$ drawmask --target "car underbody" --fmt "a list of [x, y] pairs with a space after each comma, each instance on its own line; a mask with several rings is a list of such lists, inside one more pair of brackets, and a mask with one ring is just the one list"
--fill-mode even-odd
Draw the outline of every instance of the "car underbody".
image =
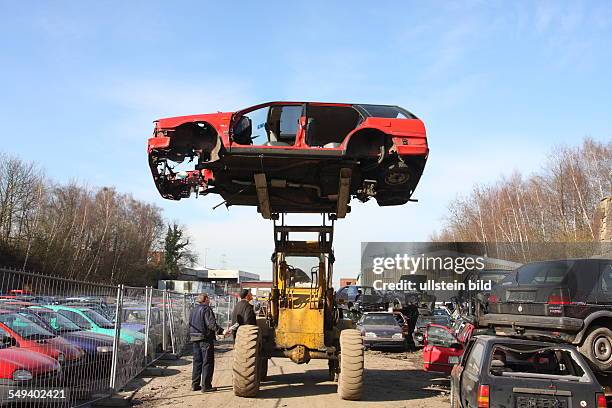
[[[198, 117], [172, 118], [158, 121], [153, 138], [149, 139], [149, 164], [158, 190], [164, 198], [178, 200], [196, 194], [219, 194], [227, 206], [236, 205], [258, 206], [261, 213], [279, 213], [322, 212], [344, 214], [350, 210], [347, 204], [353, 196], [363, 202], [373, 197], [380, 206], [401, 205], [410, 201], [425, 166], [428, 151], [424, 135], [399, 135], [393, 132], [387, 134], [373, 126], [379, 118], [370, 118], [351, 131], [348, 123], [344, 125], [333, 122], [333, 127], [325, 128], [314, 137], [314, 127], [303, 126], [304, 130], [287, 143], [270, 131], [263, 135], [268, 140], [259, 145], [254, 144], [259, 135], [253, 136], [250, 119], [247, 125], [240, 127], [240, 116], [221, 113], [217, 115], [202, 115]], [[333, 131], [342, 132], [333, 138]], [[242, 129], [248, 126], [246, 137]], [[403, 122], [415, 122], [415, 118]]]

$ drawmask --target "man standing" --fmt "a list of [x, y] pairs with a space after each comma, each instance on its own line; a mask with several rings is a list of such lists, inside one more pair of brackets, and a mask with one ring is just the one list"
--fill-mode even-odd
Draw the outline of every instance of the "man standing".
[[217, 324], [215, 316], [209, 304], [210, 300], [207, 294], [200, 294], [196, 299], [196, 305], [191, 312], [189, 324], [190, 328], [190, 337], [193, 344], [193, 360], [192, 383], [192, 390], [206, 392], [215, 391], [218, 389], [212, 386], [212, 381], [214, 370], [214, 342], [217, 334], [222, 334], [223, 330]]
[[250, 303], [253, 297], [249, 289], [241, 289], [240, 296], [241, 300], [237, 303], [233, 310], [232, 315], [232, 325], [238, 325], [235, 330], [232, 331], [235, 340], [236, 333], [240, 325], [256, 325], [256, 317], [253, 306]]

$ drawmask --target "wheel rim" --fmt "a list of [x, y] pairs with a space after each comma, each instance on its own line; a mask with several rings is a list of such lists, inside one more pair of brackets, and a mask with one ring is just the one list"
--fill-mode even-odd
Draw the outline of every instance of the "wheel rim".
[[610, 339], [606, 336], [601, 336], [596, 338], [593, 344], [594, 354], [596, 358], [600, 361], [605, 362], [611, 359], [612, 355], [612, 343]]
[[409, 173], [400, 171], [390, 171], [385, 177], [385, 182], [389, 185], [400, 185], [405, 183], [409, 180], [410, 176]]

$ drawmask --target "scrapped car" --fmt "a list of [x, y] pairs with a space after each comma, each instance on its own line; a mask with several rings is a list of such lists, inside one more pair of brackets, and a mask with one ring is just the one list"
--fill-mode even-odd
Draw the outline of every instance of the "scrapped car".
[[493, 289], [488, 300], [488, 312], [479, 319], [480, 325], [493, 328], [498, 335], [524, 336], [530, 338], [544, 338], [576, 344], [596, 370], [610, 372], [612, 367], [612, 259], [572, 259], [536, 262], [524, 265], [516, 270]]
[[459, 363], [453, 367], [451, 374], [451, 407], [505, 408], [509, 407], [526, 408], [552, 407], [562, 408], [581, 407], [606, 408], [606, 400], [604, 392], [584, 358], [573, 346], [569, 345], [491, 336], [475, 336], [468, 343]]
[[[83, 365], [82, 371], [86, 372], [90, 376], [103, 376], [110, 373], [110, 366], [112, 362], [112, 356], [114, 348], [114, 339], [112, 336], [85, 331], [76, 324], [64, 316], [52, 310], [43, 308], [31, 308], [17, 312], [33, 320], [42, 327], [54, 334], [61, 337], [76, 346], [82, 349], [85, 353], [86, 361]], [[119, 357], [120, 361], [125, 361], [129, 359], [130, 355], [130, 348], [127, 342], [120, 340], [119, 349], [120, 350]]]
[[[146, 327], [146, 306], [125, 306], [122, 310], [122, 328], [142, 333], [145, 333]], [[156, 351], [159, 352], [163, 351], [163, 334], [164, 328], [162, 318], [162, 310], [156, 307], [152, 307], [150, 310], [149, 323], [149, 332], [148, 334], [151, 339]], [[166, 328], [166, 334], [168, 339], [170, 338], [170, 334]]]
[[[46, 305], [43, 307], [56, 311], [76, 324], [82, 329], [91, 332], [113, 336], [115, 332], [115, 324], [94, 310], [86, 308], [72, 307], [60, 305]], [[144, 346], [144, 334], [125, 329], [120, 331], [120, 339], [130, 344], [135, 344], [138, 346]]]
[[413, 340], [416, 346], [420, 346], [424, 345], [424, 341], [425, 331], [427, 326], [432, 324], [446, 327], [450, 327], [452, 325], [449, 316], [444, 316], [424, 315], [422, 314], [418, 317], [413, 334]]
[[32, 350], [18, 347], [14, 338], [4, 335], [0, 331], [0, 402], [8, 401], [8, 390], [17, 387], [49, 387], [60, 384], [62, 380], [62, 372], [60, 364], [57, 360], [42, 353], [34, 352]]
[[450, 374], [453, 366], [459, 363], [460, 358], [463, 353], [463, 345], [453, 333], [451, 328], [434, 324], [429, 324], [424, 331], [423, 345], [423, 370]]
[[363, 201], [373, 198], [382, 206], [406, 204], [410, 200], [422, 174], [429, 153], [424, 123], [413, 114], [398, 106], [338, 103], [300, 102], [268, 102], [237, 111], [164, 118], [156, 120], [153, 135], [148, 141], [149, 165], [158, 191], [164, 198], [176, 200], [196, 194], [220, 194], [226, 205], [255, 205], [266, 219], [272, 213], [327, 212], [344, 216], [351, 196]]
[[357, 328], [361, 334], [365, 348], [378, 347], [391, 347], [404, 349], [408, 347], [407, 339], [408, 333], [408, 324], [404, 317], [399, 312], [365, 312], [357, 324]]
[[350, 309], [354, 308], [360, 311], [386, 311], [388, 308], [388, 303], [383, 295], [376, 289], [370, 286], [348, 285], [338, 290], [336, 294], [336, 298], [342, 309]]
[[10, 310], [0, 310], [0, 335], [6, 337], [14, 339], [15, 343], [19, 348], [33, 352], [44, 354], [55, 359], [62, 365], [62, 369], [70, 374], [79, 371], [84, 361], [84, 351], [79, 347], [73, 345], [69, 342], [45, 329], [29, 318]]

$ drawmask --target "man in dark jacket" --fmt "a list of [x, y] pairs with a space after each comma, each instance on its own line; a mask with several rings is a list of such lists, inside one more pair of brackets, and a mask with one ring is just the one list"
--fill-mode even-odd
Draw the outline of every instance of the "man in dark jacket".
[[207, 294], [200, 294], [196, 299], [196, 305], [191, 312], [189, 324], [190, 328], [190, 337], [193, 344], [193, 360], [192, 383], [192, 391], [202, 390], [204, 392], [216, 391], [216, 387], [212, 387], [212, 381], [214, 370], [214, 342], [217, 334], [222, 334], [223, 329], [217, 325], [215, 316], [209, 304], [209, 298]]
[[[233, 310], [232, 315], [232, 325], [238, 324], [238, 326], [247, 324], [248, 325], [256, 325], [256, 317], [253, 306], [250, 304], [250, 300], [252, 300], [252, 296], [249, 289], [241, 289], [240, 296], [241, 300], [237, 303]], [[235, 338], [238, 327], [232, 332], [234, 338]]]

